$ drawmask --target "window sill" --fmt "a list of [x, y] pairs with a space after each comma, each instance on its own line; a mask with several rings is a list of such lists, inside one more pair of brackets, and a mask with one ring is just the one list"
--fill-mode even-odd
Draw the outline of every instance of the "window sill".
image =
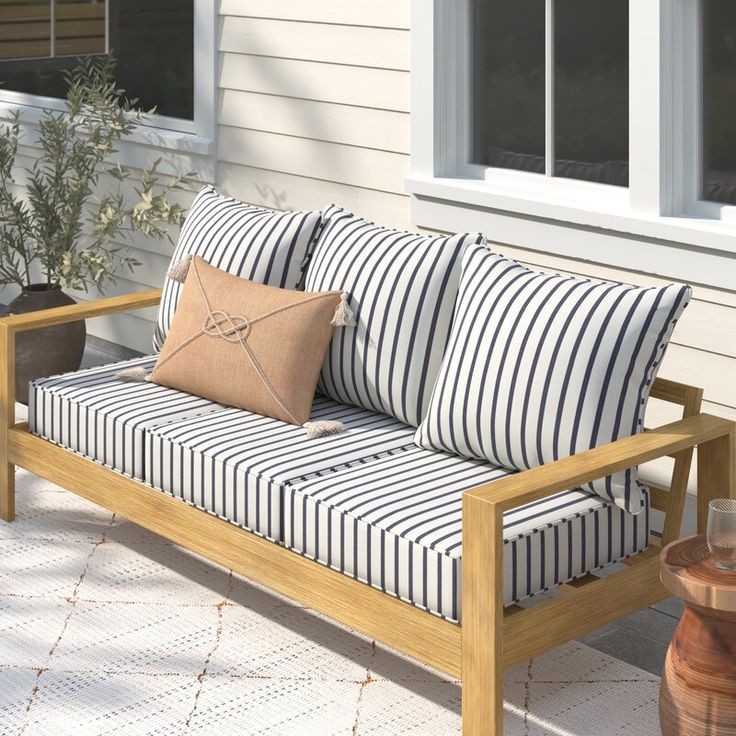
[[630, 209], [628, 202], [628, 190], [600, 185], [589, 186], [589, 192], [566, 196], [564, 186], [558, 196], [529, 189], [500, 187], [483, 180], [445, 178], [411, 174], [406, 180], [407, 191], [412, 195], [412, 220], [417, 226], [449, 231], [480, 230], [493, 242], [655, 274], [671, 279], [692, 280], [702, 284], [732, 290], [736, 279], [736, 223], [685, 216], [677, 217], [656, 216]]
[[[140, 125], [126, 140], [128, 142], [181, 152], [194, 155], [211, 156], [215, 151], [215, 140], [202, 137], [194, 133], [149, 125]], [[0, 99], [0, 122], [9, 120], [13, 112], [19, 111], [22, 124], [37, 127], [44, 115], [44, 110], [49, 108], [26, 104], [21, 104]]]
[[202, 137], [193, 133], [189, 133], [146, 125], [138, 128], [126, 138], [127, 142], [171, 150], [194, 155], [211, 156], [215, 154], [215, 139]]
[[[141, 125], [130, 135], [119, 143], [119, 152], [112, 157], [112, 161], [119, 160], [122, 164], [135, 168], [142, 168], [148, 165], [153, 158], [159, 157], [164, 158], [172, 171], [181, 172], [192, 170], [199, 172], [199, 180], [203, 183], [214, 183], [216, 175], [216, 142], [214, 138], [197, 135], [196, 133], [149, 125]], [[0, 97], [0, 123], [8, 121], [15, 110], [21, 113], [21, 122], [26, 128], [27, 133], [22, 140], [22, 144], [32, 148], [34, 144], [35, 132], [47, 108], [5, 100]]]

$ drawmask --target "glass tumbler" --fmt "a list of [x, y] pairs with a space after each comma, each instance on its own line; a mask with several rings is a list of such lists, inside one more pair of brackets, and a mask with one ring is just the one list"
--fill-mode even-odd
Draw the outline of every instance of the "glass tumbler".
[[710, 502], [707, 525], [707, 542], [710, 553], [717, 568], [725, 570], [736, 570], [736, 499], [715, 499]]

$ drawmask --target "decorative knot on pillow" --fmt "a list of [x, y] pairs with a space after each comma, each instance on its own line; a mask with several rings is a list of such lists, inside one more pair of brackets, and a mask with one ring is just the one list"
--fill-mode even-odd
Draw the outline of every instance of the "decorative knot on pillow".
[[319, 437], [343, 431], [344, 426], [338, 421], [308, 421], [320, 369], [335, 326], [355, 325], [355, 320], [344, 293], [337, 291], [312, 293], [282, 289], [249, 281], [216, 269], [197, 255], [173, 266], [176, 278], [184, 278], [184, 285], [173, 321], [152, 374], [148, 377], [143, 370], [127, 370], [116, 375], [121, 380], [150, 381], [304, 427], [309, 437]]

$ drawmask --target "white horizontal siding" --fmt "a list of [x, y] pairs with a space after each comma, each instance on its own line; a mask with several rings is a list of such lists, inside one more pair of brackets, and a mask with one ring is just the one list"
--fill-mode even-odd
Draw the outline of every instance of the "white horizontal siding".
[[317, 22], [332, 25], [336, 24], [370, 26], [380, 28], [393, 28], [409, 30], [410, 7], [407, 0], [243, 0], [221, 0], [220, 13], [224, 16], [238, 16], [261, 17], [297, 21]]
[[408, 160], [405, 155], [315, 140], [220, 125], [219, 134], [219, 159], [224, 162], [321, 179], [388, 192], [403, 193], [402, 181], [408, 172]]
[[221, 163], [219, 170], [219, 182], [222, 190], [232, 193], [251, 203], [276, 209], [301, 210], [321, 210], [329, 203], [336, 203], [373, 221], [401, 229], [411, 229], [407, 195], [395, 194], [337, 183], [327, 180], [244, 166]]
[[409, 115], [406, 113], [309, 100], [243, 91], [222, 89], [219, 112], [219, 122], [223, 125], [310, 139], [405, 154], [409, 154]]
[[220, 51], [288, 59], [304, 60], [337, 64], [409, 71], [409, 46], [406, 32], [401, 30], [320, 23], [298, 22], [247, 17], [223, 16], [221, 27]]
[[246, 200], [277, 207], [320, 208], [334, 200], [366, 217], [398, 227], [410, 227], [404, 180], [408, 172], [409, 130], [409, 0], [394, 2], [360, 0], [350, 3], [253, 0], [229, 2], [221, 2], [219, 139], [220, 183], [223, 189]]
[[409, 74], [402, 71], [268, 57], [225, 52], [221, 54], [221, 68], [220, 87], [227, 89], [232, 89], [371, 108], [409, 112]]
[[[736, 293], [708, 289], [695, 284], [693, 288], [693, 298], [682, 319], [677, 326], [672, 339], [673, 343], [722, 356], [736, 359]], [[617, 281], [644, 286], [665, 285], [666, 280], [639, 273], [598, 266], [582, 262], [549, 257], [545, 254], [533, 254], [499, 245], [498, 250], [526, 264], [543, 270], [605, 280]], [[682, 280], [686, 282], [688, 278], [684, 275]]]

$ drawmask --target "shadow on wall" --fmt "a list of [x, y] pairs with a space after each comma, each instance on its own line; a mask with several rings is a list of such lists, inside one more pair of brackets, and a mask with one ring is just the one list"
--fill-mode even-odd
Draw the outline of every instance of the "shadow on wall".
[[[303, 132], [300, 138], [320, 142], [330, 141], [330, 135], [317, 115], [304, 115], [298, 104], [299, 100], [321, 101], [325, 99], [323, 86], [312, 80], [312, 86], [304, 86], [301, 78], [299, 99], [279, 94], [279, 98], [289, 105], [291, 117], [299, 116]], [[352, 173], [349, 161], [339, 155], [340, 151], [350, 147], [346, 144], [332, 143], [311, 153], [307, 165], [317, 164], [331, 173], [328, 181], [335, 182], [349, 181]], [[290, 199], [286, 189], [277, 189], [269, 183], [253, 179], [252, 183], [257, 196], [255, 200], [244, 191], [227, 193], [252, 203], [280, 210], [299, 209]], [[279, 72], [278, 65], [265, 63], [257, 67], [262, 72], [261, 89], [277, 90], [290, 89], [295, 86]], [[268, 59], [277, 59], [282, 57], [277, 50], [270, 48], [267, 37], [263, 36], [253, 41], [247, 49], [242, 49], [241, 53]], [[248, 137], [248, 128], [242, 128], [243, 135], [239, 136], [240, 150], [238, 160], [253, 161], [253, 146], [257, 145]], [[276, 165], [263, 169], [309, 179], [309, 174], [295, 174]], [[279, 134], [268, 126], [268, 120], [263, 120], [260, 131]], [[220, 65], [220, 78], [222, 78], [222, 59], [225, 53], [230, 54], [234, 52], [221, 52]], [[218, 160], [222, 160], [220, 153], [221, 143], [218, 139]], [[329, 204], [329, 195], [325, 195], [324, 205]], [[314, 176], [315, 179], [324, 180], [325, 176]], [[284, 139], [295, 137], [284, 133]], [[219, 92], [222, 99], [222, 87]], [[327, 156], [323, 155], [326, 148]]]

